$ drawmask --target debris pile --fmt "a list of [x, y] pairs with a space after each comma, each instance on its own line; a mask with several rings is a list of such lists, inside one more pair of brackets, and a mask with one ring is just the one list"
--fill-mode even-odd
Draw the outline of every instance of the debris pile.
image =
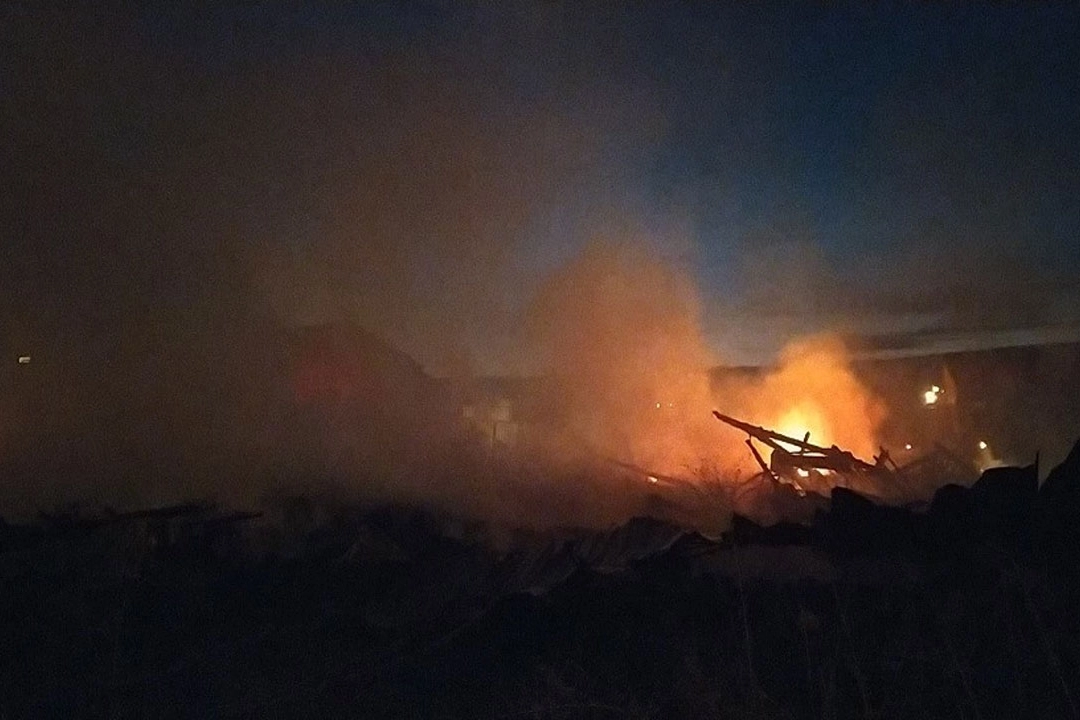
[[[824, 447], [811, 443], [809, 432], [801, 439], [751, 424], [714, 411], [716, 419], [748, 434], [745, 443], [762, 471], [753, 478], [791, 487], [803, 498], [809, 493], [827, 498], [835, 487], [853, 490], [865, 496], [888, 502], [909, 502], [917, 500], [921, 488], [936, 487], [950, 481], [968, 484], [979, 476], [976, 468], [942, 446], [935, 445], [932, 452], [903, 465], [898, 465], [883, 447], [870, 463], [835, 445]], [[767, 463], [755, 441], [772, 451]]]

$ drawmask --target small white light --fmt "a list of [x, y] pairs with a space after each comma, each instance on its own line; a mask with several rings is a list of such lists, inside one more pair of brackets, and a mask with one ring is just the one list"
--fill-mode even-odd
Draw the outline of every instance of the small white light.
[[796, 472], [799, 477], [805, 478], [809, 477], [810, 473], [809, 471], [803, 468], [796, 468]]
[[908, 451], [912, 450], [913, 447], [912, 444], [908, 443], [906, 445], [905, 443], [904, 449]]
[[652, 475], [648, 476], [648, 480], [649, 482], [654, 484], [658, 482], [658, 478]]
[[984, 441], [979, 441], [978, 446], [980, 450], [985, 450], [988, 448], [988, 444]]
[[18, 363], [23, 365], [30, 364], [31, 360], [31, 356], [28, 355], [18, 356]]
[[659, 409], [663, 406], [662, 405], [659, 401], [655, 405], [656, 408]]

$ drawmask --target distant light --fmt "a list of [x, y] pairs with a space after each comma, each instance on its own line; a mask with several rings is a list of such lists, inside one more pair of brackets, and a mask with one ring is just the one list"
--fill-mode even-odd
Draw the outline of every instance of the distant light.
[[913, 449], [913, 448], [912, 444], [908, 443], [904, 445], [905, 450], [909, 451]]
[[30, 364], [31, 360], [31, 356], [28, 355], [18, 356], [18, 363], [23, 365]]
[[922, 394], [924, 405], [931, 406], [936, 404], [941, 393], [941, 387], [934, 385]]
[[656, 402], [655, 407], [659, 410], [662, 406], [661, 402]]
[[652, 475], [648, 476], [648, 480], [649, 482], [654, 484], [658, 482], [658, 478]]
[[988, 444], [984, 441], [979, 441], [978, 446], [980, 450], [987, 450], [988, 448]]

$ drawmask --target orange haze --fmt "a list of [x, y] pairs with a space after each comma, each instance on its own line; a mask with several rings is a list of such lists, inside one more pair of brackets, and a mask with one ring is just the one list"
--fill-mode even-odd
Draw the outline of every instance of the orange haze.
[[738, 431], [718, 423], [710, 413], [714, 409], [800, 438], [809, 430], [812, 442], [828, 446], [835, 443], [867, 459], [877, 450], [876, 434], [885, 414], [883, 405], [859, 382], [848, 365], [846, 350], [838, 340], [823, 336], [794, 341], [783, 351], [778, 368], [752, 379], [728, 377], [712, 382], [709, 369], [717, 364], [704, 343], [696, 288], [688, 276], [637, 247], [593, 244], [583, 255], [548, 280], [531, 309], [530, 328], [559, 384], [566, 423], [573, 439], [599, 453], [669, 475], [731, 478], [757, 469]]
[[824, 446], [837, 445], [864, 459], [871, 459], [878, 450], [878, 433], [886, 414], [885, 406], [858, 379], [851, 370], [846, 350], [839, 340], [829, 335], [792, 340], [782, 353], [778, 367], [758, 381], [728, 384], [718, 390], [727, 412], [747, 421], [800, 439], [809, 431], [811, 443]]

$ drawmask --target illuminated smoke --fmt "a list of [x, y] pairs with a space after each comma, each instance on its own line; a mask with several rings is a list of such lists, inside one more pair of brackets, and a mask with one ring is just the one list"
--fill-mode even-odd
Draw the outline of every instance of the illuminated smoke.
[[594, 244], [549, 279], [530, 308], [530, 334], [545, 357], [560, 390], [570, 432], [599, 453], [667, 473], [686, 474], [707, 458], [716, 433], [711, 417], [708, 369], [713, 362], [702, 340], [696, 288], [686, 275], [648, 255], [641, 245]]
[[812, 443], [824, 446], [837, 445], [864, 459], [871, 459], [878, 450], [878, 433], [886, 414], [886, 408], [860, 381], [851, 370], [847, 352], [842, 342], [834, 336], [820, 335], [793, 340], [783, 350], [777, 368], [756, 382], [726, 383], [720, 393], [729, 399], [731, 411], [753, 422], [801, 439], [807, 431]]
[[794, 341], [786, 347], [776, 368], [755, 377], [725, 375], [711, 383], [709, 370], [714, 364], [700, 330], [700, 310], [695, 287], [688, 276], [635, 246], [596, 244], [559, 272], [545, 286], [533, 308], [532, 325], [563, 391], [568, 423], [574, 434], [599, 452], [665, 473], [693, 478], [707, 468], [727, 480], [756, 468], [739, 436], [713, 419], [710, 411], [715, 408], [757, 424], [802, 438], [809, 431], [811, 442], [827, 446], [836, 444], [868, 459], [877, 451], [877, 434], [886, 410], [852, 373], [844, 345], [834, 337], [821, 335]]

